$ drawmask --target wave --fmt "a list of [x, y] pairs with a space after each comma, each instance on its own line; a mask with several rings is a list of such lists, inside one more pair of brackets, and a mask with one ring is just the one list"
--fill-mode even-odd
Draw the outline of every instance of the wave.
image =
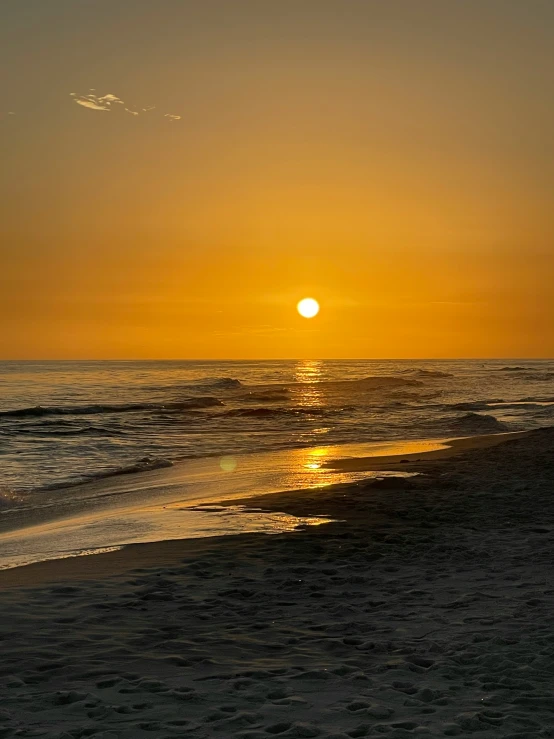
[[550, 371], [539, 371], [536, 367], [516, 366], [506, 366], [495, 371], [502, 372], [520, 374], [524, 374], [525, 380], [540, 381], [548, 381], [554, 379], [554, 372]]
[[214, 378], [202, 378], [185, 383], [163, 384], [158, 384], [146, 386], [142, 386], [143, 389], [152, 391], [173, 392], [188, 392], [219, 390], [224, 391], [238, 389], [243, 387], [243, 383], [238, 379], [229, 377], [218, 377]]
[[259, 418], [272, 417], [286, 415], [286, 409], [278, 408], [273, 408], [257, 407], [259, 408], [237, 409], [233, 409], [220, 414], [226, 417], [246, 417]]
[[169, 460], [160, 458], [144, 457], [131, 464], [117, 468], [100, 471], [93, 473], [63, 480], [34, 488], [32, 492], [36, 493], [75, 487], [109, 478], [173, 467], [174, 463]]
[[443, 390], [438, 390], [430, 392], [411, 392], [402, 390], [398, 390], [390, 394], [389, 397], [394, 401], [402, 400], [403, 401], [415, 401], [420, 402], [434, 399], [443, 395]]
[[287, 402], [305, 388], [313, 388], [324, 391], [335, 391], [352, 390], [358, 392], [385, 391], [383, 390], [400, 391], [407, 388], [418, 388], [423, 386], [424, 382], [415, 378], [383, 375], [383, 376], [376, 375], [363, 378], [344, 380], [314, 380], [303, 382], [272, 383], [265, 385], [253, 385], [247, 386], [241, 385], [244, 389], [244, 393], [233, 397], [233, 400], [244, 402]]
[[422, 386], [424, 383], [419, 380], [408, 378], [404, 378], [393, 376], [372, 376], [356, 380], [339, 381], [331, 384], [348, 385], [370, 390], [374, 388], [379, 389], [383, 388], [410, 387]]
[[44, 426], [20, 426], [18, 425], [5, 432], [9, 435], [25, 435], [42, 437], [77, 436], [85, 435], [90, 436], [113, 436], [118, 434], [119, 432], [101, 427], [90, 425], [82, 427], [78, 427], [73, 429], [69, 428], [59, 428]]
[[501, 410], [514, 409], [532, 409], [537, 407], [554, 405], [554, 398], [544, 398], [528, 397], [521, 400], [515, 400], [509, 401], [501, 399], [496, 399], [455, 404], [447, 407], [457, 410], [476, 411], [497, 409]]
[[91, 475], [88, 479], [93, 480], [128, 474], [136, 473], [171, 467], [173, 466], [173, 462], [165, 459], [157, 458], [145, 457], [140, 459], [136, 462], [130, 465], [120, 467], [113, 470], [109, 470]]
[[285, 389], [277, 391], [269, 391], [249, 392], [244, 395], [239, 396], [238, 400], [242, 402], [256, 402], [260, 403], [267, 402], [286, 402], [290, 400], [290, 394], [288, 390]]
[[501, 399], [494, 399], [490, 400], [458, 403], [447, 407], [455, 410], [466, 411], [479, 411], [488, 409], [490, 405], [499, 404], [505, 402]]
[[276, 407], [269, 408], [265, 407], [232, 409], [219, 414], [220, 417], [266, 418], [288, 416], [286, 417], [336, 415], [345, 411], [353, 411], [354, 407], [319, 407], [299, 406], [290, 408]]
[[222, 378], [213, 378], [215, 379], [207, 378], [207, 379], [198, 381], [198, 386], [204, 388], [208, 388], [233, 389], [242, 387], [242, 382], [236, 378], [224, 377]]
[[316, 385], [320, 387], [332, 389], [348, 388], [351, 387], [355, 389], [368, 391], [385, 389], [387, 388], [416, 387], [423, 386], [423, 382], [419, 380], [411, 378], [384, 375], [382, 376], [369, 376], [364, 378], [348, 380], [332, 380], [309, 383], [298, 383], [288, 387], [294, 387], [297, 389], [299, 385]]
[[[453, 433], [459, 435], [467, 434], [467, 435], [490, 434], [514, 430], [512, 424], [507, 424], [488, 414], [470, 410], [462, 415], [445, 415], [436, 419], [430, 419], [422, 423], [422, 427], [425, 427], [427, 432], [446, 434]], [[455, 406], [436, 406], [437, 409], [441, 407], [446, 410], [460, 409], [465, 410], [469, 408], [483, 410], [488, 408], [485, 403], [476, 402], [467, 404], [461, 403]]]
[[533, 418], [538, 421], [545, 419], [549, 420], [554, 418], [554, 406], [550, 405], [542, 408], [538, 410], [533, 414]]
[[283, 400], [288, 400], [288, 393], [298, 393], [303, 388], [310, 387], [325, 390], [336, 390], [349, 389], [366, 391], [420, 387], [425, 384], [420, 380], [410, 377], [401, 377], [394, 375], [376, 375], [362, 378], [343, 380], [321, 380], [297, 381], [259, 385], [242, 386], [248, 391], [236, 399], [245, 400], [254, 399], [258, 397], [263, 400], [283, 395]]
[[93, 405], [65, 406], [37, 406], [5, 411], [0, 411], [0, 417], [22, 418], [52, 416], [83, 415], [89, 415], [147, 411], [179, 411], [200, 408], [219, 406], [224, 405], [219, 399], [212, 397], [198, 397], [176, 402], [166, 403], [97, 404]]
[[489, 433], [495, 433], [510, 430], [510, 427], [506, 424], [489, 415], [471, 412], [462, 416], [446, 420], [447, 427], [457, 433], [468, 433], [472, 434]]
[[442, 371], [430, 369], [415, 368], [411, 368], [403, 371], [404, 374], [410, 374], [414, 375], [418, 377], [437, 378], [437, 379], [444, 378], [451, 378], [455, 376], [450, 373]]

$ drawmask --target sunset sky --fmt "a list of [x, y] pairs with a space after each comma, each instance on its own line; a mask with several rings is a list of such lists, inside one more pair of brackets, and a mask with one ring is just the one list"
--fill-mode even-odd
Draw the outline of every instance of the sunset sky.
[[[0, 0], [0, 358], [221, 358], [554, 357], [554, 2], [547, 0]], [[297, 315], [296, 302], [308, 295], [320, 301], [320, 314], [309, 321]]]

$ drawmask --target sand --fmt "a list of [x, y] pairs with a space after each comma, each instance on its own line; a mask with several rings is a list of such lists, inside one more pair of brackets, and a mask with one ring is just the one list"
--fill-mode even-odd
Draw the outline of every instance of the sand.
[[[410, 451], [412, 445], [408, 442], [400, 454], [374, 455], [367, 457], [360, 457], [332, 460], [327, 461], [324, 466], [328, 467], [334, 470], [351, 472], [360, 471], [376, 471], [385, 469], [391, 471], [406, 471], [405, 463], [410, 463], [410, 470], [419, 472], [418, 464], [426, 464], [430, 460], [447, 459], [466, 451], [489, 448], [513, 439], [525, 437], [529, 433], [524, 431], [495, 434], [491, 434], [435, 441], [441, 447], [427, 451]], [[415, 446], [422, 442], [415, 442]]]
[[422, 473], [416, 477], [249, 499], [249, 505], [301, 515], [324, 515], [340, 521], [292, 533], [272, 536], [256, 535], [133, 546], [110, 554], [53, 562], [1, 572], [0, 737], [18, 736], [122, 738], [209, 737], [264, 739], [275, 737], [407, 737], [462, 736], [522, 738], [554, 736], [554, 589], [552, 566], [554, 543], [554, 430], [547, 429], [506, 441], [498, 446], [402, 463], [402, 469]]

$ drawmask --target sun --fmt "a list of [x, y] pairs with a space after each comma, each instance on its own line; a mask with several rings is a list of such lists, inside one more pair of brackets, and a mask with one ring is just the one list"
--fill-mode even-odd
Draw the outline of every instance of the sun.
[[319, 312], [320, 308], [319, 303], [315, 299], [311, 298], [304, 298], [298, 302], [297, 307], [298, 312], [302, 317], [307, 318], [312, 318], [316, 316]]

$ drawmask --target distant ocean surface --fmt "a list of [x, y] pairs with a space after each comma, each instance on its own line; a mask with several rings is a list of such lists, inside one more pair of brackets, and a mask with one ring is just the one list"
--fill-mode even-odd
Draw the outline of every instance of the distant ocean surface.
[[115, 475], [172, 465], [179, 460], [319, 446], [378, 441], [456, 437], [530, 429], [554, 424], [554, 361], [274, 361], [208, 362], [196, 361], [0, 362], [0, 502], [24, 495]]

